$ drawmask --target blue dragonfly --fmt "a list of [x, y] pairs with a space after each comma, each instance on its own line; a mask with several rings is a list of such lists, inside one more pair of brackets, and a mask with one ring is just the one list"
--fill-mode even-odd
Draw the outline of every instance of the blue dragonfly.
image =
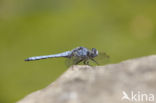
[[103, 58], [101, 59], [109, 58], [109, 56], [105, 53], [99, 53], [97, 49], [94, 48], [90, 49], [83, 47], [79, 47], [75, 48], [70, 51], [66, 51], [61, 53], [49, 55], [40, 56], [30, 57], [24, 60], [27, 61], [31, 61], [44, 59], [51, 58], [56, 58], [61, 57], [68, 58], [66, 64], [67, 62], [68, 67], [70, 65], [76, 65], [82, 62], [83, 64], [88, 65], [89, 65], [90, 60], [91, 61], [97, 64], [98, 66], [99, 64], [96, 59], [98, 57]]

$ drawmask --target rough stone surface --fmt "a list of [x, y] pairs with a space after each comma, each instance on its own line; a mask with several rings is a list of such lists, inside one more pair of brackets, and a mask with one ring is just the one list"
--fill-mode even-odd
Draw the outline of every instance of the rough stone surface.
[[[156, 55], [152, 55], [154, 56], [150, 56], [134, 59], [129, 60], [116, 64], [108, 64], [110, 65], [92, 67], [88, 66], [73, 66], [66, 71], [63, 75], [54, 82], [45, 88], [32, 93], [25, 97], [17, 103], [135, 103], [156, 103]], [[123, 94], [125, 93], [129, 96], [130, 100], [124, 99], [122, 101]], [[155, 97], [153, 100], [153, 96]]]

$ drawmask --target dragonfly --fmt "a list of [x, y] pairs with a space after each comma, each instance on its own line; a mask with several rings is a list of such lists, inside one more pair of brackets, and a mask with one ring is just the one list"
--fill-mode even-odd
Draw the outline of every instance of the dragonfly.
[[[61, 53], [49, 55], [40, 56], [30, 57], [24, 60], [27, 61], [32, 61], [44, 59], [51, 58], [55, 58], [62, 57], [67, 58], [67, 64], [68, 66], [72, 65], [76, 65], [82, 62], [84, 65], [89, 65], [90, 60], [91, 61], [98, 65], [99, 65], [99, 64], [95, 58], [99, 57], [104, 59], [105, 58], [109, 58], [109, 56], [105, 53], [99, 53], [97, 49], [95, 48], [90, 49], [83, 47], [80, 46], [80, 47], [75, 48], [69, 51], [66, 51]], [[102, 54], [104, 56], [99, 56]]]

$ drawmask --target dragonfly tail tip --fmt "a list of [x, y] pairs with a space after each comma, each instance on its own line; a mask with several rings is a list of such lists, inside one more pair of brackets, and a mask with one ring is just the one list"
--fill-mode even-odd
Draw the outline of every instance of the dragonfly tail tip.
[[25, 61], [30, 61], [29, 57], [28, 59], [23, 60]]

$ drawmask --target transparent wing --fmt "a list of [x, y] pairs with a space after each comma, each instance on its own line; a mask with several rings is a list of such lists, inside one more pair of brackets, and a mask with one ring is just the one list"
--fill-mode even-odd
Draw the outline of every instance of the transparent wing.
[[65, 64], [68, 66], [66, 67], [70, 67], [72, 65], [76, 65], [82, 62], [82, 60], [78, 57], [72, 56], [71, 58], [67, 58], [65, 62]]
[[110, 59], [109, 54], [108, 56], [105, 52], [101, 52], [97, 55], [99, 56], [97, 56], [93, 59], [97, 62], [98, 65], [103, 65], [108, 63], [109, 61], [109, 57]]

